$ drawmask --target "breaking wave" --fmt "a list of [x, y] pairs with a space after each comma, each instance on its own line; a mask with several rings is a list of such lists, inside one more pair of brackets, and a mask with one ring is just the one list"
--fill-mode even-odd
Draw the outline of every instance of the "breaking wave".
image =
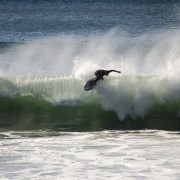
[[[175, 130], [180, 129], [179, 123], [180, 117], [180, 47], [179, 43], [178, 32], [166, 33], [159, 35], [146, 35], [134, 38], [130, 38], [117, 34], [115, 29], [103, 35], [99, 36], [80, 37], [73, 35], [54, 37], [44, 40], [38, 40], [31, 42], [26, 42], [8, 47], [0, 55], [0, 73], [1, 77], [0, 82], [0, 86], [1, 126], [6, 126], [14, 124], [20, 127], [17, 122], [23, 119], [28, 120], [27, 124], [33, 121], [36, 121], [56, 127], [69, 127], [87, 129], [99, 129], [104, 128], [108, 129], [129, 128], [148, 128], [171, 129]], [[95, 89], [89, 92], [84, 92], [83, 87], [86, 81], [94, 77], [94, 71], [97, 69], [114, 69], [121, 70], [122, 74], [113, 73], [98, 83]], [[5, 124], [5, 119], [9, 120]], [[34, 126], [38, 127], [37, 122]]]

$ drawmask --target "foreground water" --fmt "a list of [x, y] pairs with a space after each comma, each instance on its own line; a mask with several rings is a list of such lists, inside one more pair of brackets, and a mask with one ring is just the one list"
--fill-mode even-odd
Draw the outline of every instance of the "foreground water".
[[83, 133], [79, 132], [74, 133], [54, 132], [1, 132], [0, 151], [0, 171], [1, 179], [82, 179], [161, 179], [180, 179], [180, 164], [179, 149], [180, 145], [179, 132], [156, 131], [152, 130], [150, 131], [146, 130], [144, 131], [112, 131], [90, 132]]

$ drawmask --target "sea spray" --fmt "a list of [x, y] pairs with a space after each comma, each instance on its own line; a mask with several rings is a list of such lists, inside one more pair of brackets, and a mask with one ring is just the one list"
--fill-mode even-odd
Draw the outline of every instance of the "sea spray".
[[[128, 116], [135, 118], [145, 118], [153, 107], [164, 106], [170, 103], [176, 103], [173, 113], [178, 117], [180, 97], [180, 72], [179, 68], [180, 64], [180, 55], [177, 32], [158, 35], [151, 34], [133, 38], [130, 38], [125, 35], [123, 36], [117, 33], [116, 28], [100, 36], [96, 35], [84, 36], [66, 35], [28, 42], [15, 46], [8, 51], [0, 54], [1, 67], [0, 68], [1, 76], [15, 86], [17, 94], [24, 96], [31, 95], [36, 97], [40, 97], [54, 104], [59, 105], [77, 106], [85, 104], [100, 104], [104, 111], [115, 111], [120, 120], [124, 120]], [[112, 73], [102, 81], [99, 82], [94, 90], [90, 92], [84, 92], [83, 87], [85, 82], [94, 76], [95, 69], [111, 69], [122, 70], [121, 74]]]
[[[70, 35], [58, 36], [41, 40], [41, 39], [30, 42], [26, 42], [23, 44], [10, 49], [8, 52], [3, 53], [0, 55], [1, 65], [1, 73], [5, 76], [43, 76], [66, 75], [73, 75], [82, 78], [86, 71], [93, 71], [97, 68], [110, 69], [121, 69], [124, 75], [130, 74], [137, 75], [151, 74], [152, 75], [166, 75], [168, 76], [179, 75], [179, 59], [180, 55], [179, 38], [175, 35], [179, 32], [172, 34], [152, 35], [146, 35], [134, 38], [127, 37], [117, 33], [115, 29], [103, 35], [89, 36], [85, 37]], [[93, 72], [88, 72], [89, 74], [93, 74]]]

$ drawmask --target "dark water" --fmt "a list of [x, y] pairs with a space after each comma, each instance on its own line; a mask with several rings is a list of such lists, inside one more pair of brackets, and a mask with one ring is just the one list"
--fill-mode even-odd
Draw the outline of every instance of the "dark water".
[[[180, 3], [174, 0], [168, 1], [112, 1], [56, 1], [14, 1], [1, 1], [0, 10], [0, 103], [0, 128], [11, 130], [37, 130], [42, 129], [74, 131], [84, 131], [110, 129], [122, 130], [127, 129], [146, 129], [180, 130], [180, 73], [179, 69], [180, 61], [180, 38], [179, 34], [180, 16]], [[83, 87], [86, 81], [94, 77], [94, 71], [101, 68], [108, 69], [118, 69], [122, 71], [122, 75], [113, 74], [98, 85], [96, 89], [90, 92], [84, 92]]]
[[123, 0], [119, 1], [113, 0], [109, 1], [95, 0], [84, 1], [78, 0], [73, 1], [69, 0], [63, 1], [44, 1], [46, 0], [36, 1], [31, 0], [27, 1], [11, 0], [9, 1], [1, 1], [0, 12], [0, 26], [1, 32], [0, 37], [0, 41], [21, 41], [24, 39], [35, 39], [38, 37], [43, 37], [55, 35], [62, 33], [89, 34], [91, 33], [96, 34], [105, 32], [112, 28], [117, 27], [123, 32], [128, 33], [129, 36], [135, 36], [139, 34], [150, 32], [169, 30], [179, 28], [180, 22], [179, 6], [180, 6], [179, 2], [174, 0], [155, 1], [151, 0], [150, 1], [146, 0], [136, 1], [129, 0], [125, 1]]

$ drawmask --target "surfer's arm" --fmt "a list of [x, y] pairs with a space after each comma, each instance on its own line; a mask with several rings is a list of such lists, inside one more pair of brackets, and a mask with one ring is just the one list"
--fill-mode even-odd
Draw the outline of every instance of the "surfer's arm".
[[107, 73], [108, 76], [110, 74], [108, 73], [114, 72], [121, 73], [121, 71], [112, 70], [108, 70]]

